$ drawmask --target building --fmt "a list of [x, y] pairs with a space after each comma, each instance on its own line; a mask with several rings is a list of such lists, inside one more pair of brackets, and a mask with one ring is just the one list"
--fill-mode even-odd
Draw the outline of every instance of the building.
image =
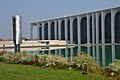
[[[38, 29], [38, 39], [43, 40], [65, 40], [72, 44], [79, 44], [77, 45], [89, 43], [90, 44], [111, 44], [120, 43], [120, 7], [114, 7], [116, 8], [112, 8], [98, 11], [92, 12], [81, 14], [69, 16], [67, 16], [59, 18], [48, 20], [36, 22], [31, 23], [31, 39], [33, 38], [33, 34], [32, 31], [33, 27], [37, 27]], [[112, 57], [112, 61], [115, 57], [115, 45], [112, 45], [111, 50], [113, 56]], [[105, 52], [105, 46], [102, 46], [102, 53], [104, 56]], [[93, 50], [94, 52], [96, 48], [96, 53], [99, 53], [97, 45], [95, 49], [93, 46]], [[90, 50], [90, 49], [89, 46], [87, 51], [89, 54]], [[77, 51], [80, 51], [80, 47], [79, 50]]]
[[[120, 7], [115, 7], [117, 8], [114, 8], [103, 10], [93, 12], [82, 14], [69, 16], [53, 19], [44, 21], [36, 22], [31, 23], [31, 31], [33, 27], [38, 27], [38, 39], [43, 40], [64, 40], [68, 41], [72, 44], [83, 44], [87, 43], [96, 44], [103, 43], [101, 44], [110, 43], [119, 43], [120, 41], [120, 11]], [[31, 39], [33, 38], [32, 31], [31, 32]]]

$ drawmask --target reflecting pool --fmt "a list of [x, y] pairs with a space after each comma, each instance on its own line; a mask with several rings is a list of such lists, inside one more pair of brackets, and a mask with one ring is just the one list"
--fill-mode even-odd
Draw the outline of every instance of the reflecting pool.
[[[114, 59], [120, 59], [120, 45], [96, 45], [92, 46], [65, 46], [61, 48], [56, 47], [58, 48], [53, 47], [51, 48], [52, 47], [48, 47], [45, 49], [40, 47], [39, 49], [39, 47], [35, 48], [27, 48], [29, 49], [24, 48], [23, 50], [22, 49], [21, 47], [21, 51], [23, 51], [24, 51], [31, 54], [49, 54], [47, 55], [51, 54], [58, 55], [63, 55], [63, 56], [72, 60], [76, 55], [82, 53], [80, 52], [84, 52], [89, 55], [93, 57], [100, 65], [105, 66], [106, 66], [110, 63], [114, 61]], [[9, 51], [8, 49], [5, 50]], [[12, 49], [13, 51], [15, 50], [13, 49]]]
[[73, 57], [74, 57], [78, 54], [81, 54], [79, 53], [84, 52], [89, 55], [93, 57], [97, 62], [103, 66], [106, 66], [113, 61], [115, 60], [113, 59], [120, 59], [120, 45], [104, 45], [100, 46], [78, 46], [70, 47], [66, 46], [65, 48], [59, 49], [49, 50], [45, 50], [31, 51], [26, 51], [29, 53], [44, 54], [51, 54], [58, 55], [62, 55], [67, 58], [70, 58], [72, 61]]

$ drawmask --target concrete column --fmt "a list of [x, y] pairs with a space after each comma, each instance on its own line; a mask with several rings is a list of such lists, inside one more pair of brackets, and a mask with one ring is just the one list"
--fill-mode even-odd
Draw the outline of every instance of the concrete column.
[[82, 44], [81, 43], [81, 29], [80, 24], [81, 20], [80, 16], [77, 16], [77, 22], [78, 34], [78, 45]]
[[[98, 12], [95, 13], [96, 19], [96, 44], [99, 44], [99, 16]], [[99, 46], [96, 46], [96, 55], [97, 61], [99, 64], [100, 60], [99, 51]]]
[[[111, 11], [111, 38], [112, 42], [111, 40], [112, 44], [115, 44], [115, 21], [114, 23], [115, 17], [115, 12], [112, 8]], [[115, 57], [115, 45], [112, 45], [112, 61], [114, 61]]]
[[57, 40], [57, 20], [54, 20], [54, 26], [55, 36], [55, 40]]
[[68, 47], [66, 47], [65, 50], [65, 57], [68, 58]]
[[65, 40], [68, 41], [68, 37], [67, 32], [68, 32], [67, 23], [67, 18], [64, 18], [65, 24]]
[[42, 26], [42, 40], [44, 40], [44, 24], [45, 23], [41, 22]]
[[96, 44], [99, 44], [99, 15], [97, 11], [96, 14]]
[[51, 29], [50, 31], [51, 25], [49, 20], [48, 23], [48, 40], [51, 40]]
[[78, 48], [78, 54], [82, 53], [81, 52], [81, 45], [79, 45]]
[[56, 49], [55, 51], [55, 55], [59, 54], [58, 53]]
[[61, 40], [61, 21], [62, 20], [58, 19], [58, 30], [59, 40]]
[[59, 55], [61, 55], [61, 49], [59, 49]]
[[[95, 20], [95, 16], [94, 18], [95, 14], [93, 12], [92, 14], [92, 44], [95, 44], [95, 22], [94, 24]], [[92, 52], [94, 58], [95, 56], [95, 46], [92, 46]]]
[[[101, 28], [102, 32], [102, 44], [105, 44], [105, 14], [102, 10], [101, 13], [101, 17], [102, 29]], [[106, 65], [105, 62], [105, 45], [103, 45], [102, 48], [102, 65], [105, 66]]]
[[[87, 14], [87, 43], [90, 43], [90, 16], [91, 15]], [[90, 56], [90, 47], [87, 47], [87, 52]]]
[[73, 48], [71, 46], [70, 51], [70, 58], [72, 62], [73, 59]]
[[51, 50], [50, 51], [49, 49], [48, 54], [51, 55]]
[[81, 43], [81, 26], [80, 28], [81, 17], [79, 16], [77, 16], [77, 22], [78, 34], [78, 46], [79, 44], [78, 49], [78, 54], [82, 53], [81, 52], [81, 45], [80, 47]]
[[87, 14], [87, 43], [90, 43], [90, 16], [91, 15]]
[[42, 55], [46, 54], [45, 53], [43, 49], [42, 51]]
[[102, 29], [101, 28], [102, 31], [102, 44], [105, 44], [105, 14], [102, 10], [101, 13], [101, 23], [102, 27], [101, 25]]
[[33, 24], [31, 22], [30, 27], [30, 39], [33, 39]]
[[73, 44], [73, 20], [71, 16], [70, 19], [70, 43]]
[[37, 39], [39, 40], [40, 39], [39, 35], [39, 31], [40, 25], [41, 24], [37, 23]]

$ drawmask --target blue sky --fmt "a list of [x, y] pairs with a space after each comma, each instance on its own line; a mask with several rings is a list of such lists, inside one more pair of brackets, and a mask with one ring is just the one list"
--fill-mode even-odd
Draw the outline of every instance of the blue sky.
[[[30, 28], [30, 23], [36, 21], [46, 20], [48, 19], [60, 17], [65, 16], [71, 15], [84, 13], [94, 11], [105, 9], [109, 8], [116, 7], [120, 6], [120, 0], [0, 0], [0, 32], [0, 38], [12, 38], [12, 20], [11, 20], [13, 15], [17, 15], [18, 14], [22, 16], [22, 33], [23, 37], [25, 37], [29, 38]], [[34, 35], [36, 34], [34, 30]]]

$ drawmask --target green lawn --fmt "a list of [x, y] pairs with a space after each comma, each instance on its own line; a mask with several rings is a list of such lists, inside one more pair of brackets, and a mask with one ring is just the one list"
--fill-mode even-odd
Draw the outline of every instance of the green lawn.
[[100, 75], [94, 74], [90, 74], [86, 75], [80, 74], [83, 73], [79, 71], [69, 70], [65, 69], [67, 70], [49, 69], [51, 68], [42, 68], [34, 66], [25, 65], [11, 64], [7, 64], [0, 62], [0, 80], [107, 80], [106, 78]]

